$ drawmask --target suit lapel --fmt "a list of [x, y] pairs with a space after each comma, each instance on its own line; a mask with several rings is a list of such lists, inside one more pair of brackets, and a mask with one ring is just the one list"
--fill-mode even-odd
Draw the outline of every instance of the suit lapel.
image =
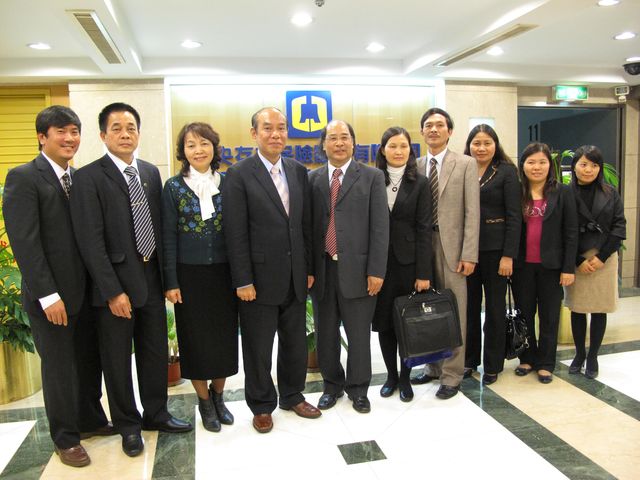
[[596, 187], [592, 211], [593, 218], [596, 219], [608, 202], [608, 198], [606, 194]]
[[35, 160], [36, 165], [42, 177], [49, 183], [54, 186], [63, 199], [68, 200], [62, 186], [53, 169], [47, 160], [42, 155], [38, 155]]
[[[282, 215], [288, 218], [282, 202], [270, 174], [264, 166], [260, 158], [256, 155], [254, 158], [253, 173], [257, 180], [262, 186], [269, 197], [274, 203]], [[243, 161], [250, 160], [248, 159]]]
[[115, 182], [126, 196], [129, 197], [129, 193], [128, 186], [122, 174], [118, 169], [111, 158], [107, 154], [101, 158], [100, 163], [103, 168], [106, 175], [114, 182]]
[[455, 156], [451, 154], [451, 153], [448, 149], [445, 155], [438, 179], [439, 190], [440, 196], [446, 187], [446, 185], [455, 167], [456, 161]]
[[402, 210], [404, 203], [413, 190], [416, 182], [410, 182], [405, 179], [403, 179], [398, 190], [397, 196], [392, 209], [391, 214], [393, 216]]
[[341, 202], [341, 201], [351, 188], [360, 176], [360, 165], [356, 161], [352, 159], [351, 163], [344, 176], [341, 187], [339, 191], [337, 200], [336, 205]]
[[321, 196], [325, 207], [325, 211], [330, 212], [330, 186], [328, 176], [328, 166], [324, 165], [318, 169], [318, 173], [317, 174], [319, 178], [318, 187], [321, 193]]
[[560, 186], [550, 192], [547, 197], [547, 204], [546, 209], [544, 215], [543, 221], [546, 221], [550, 216], [557, 205], [560, 192], [559, 191]]

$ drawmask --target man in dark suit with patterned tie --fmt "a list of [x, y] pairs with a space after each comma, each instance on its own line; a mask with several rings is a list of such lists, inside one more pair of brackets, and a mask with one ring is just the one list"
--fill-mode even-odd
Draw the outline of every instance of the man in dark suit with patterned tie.
[[[191, 424], [172, 417], [167, 410], [167, 327], [160, 266], [162, 261], [161, 220], [161, 181], [158, 168], [134, 156], [139, 140], [140, 116], [134, 108], [124, 103], [114, 103], [105, 107], [99, 114], [100, 136], [107, 149], [106, 155], [78, 170], [71, 199], [72, 217], [80, 251], [93, 281], [90, 300], [98, 313], [98, 330], [108, 398], [114, 426], [123, 437], [122, 449], [129, 456], [139, 455], [144, 447], [140, 429], [179, 432], [192, 430]], [[136, 407], [131, 376], [131, 351], [132, 339], [134, 344], [139, 390], [144, 413], [142, 418]]]
[[[338, 398], [346, 391], [354, 409], [360, 413], [369, 413], [370, 405], [367, 393], [371, 378], [370, 331], [378, 293], [384, 281], [388, 254], [389, 216], [383, 171], [356, 162], [353, 158], [355, 136], [352, 126], [343, 121], [333, 119], [321, 133], [320, 142], [329, 164], [310, 172], [313, 218], [313, 253], [316, 281], [311, 291], [317, 316], [318, 359], [324, 382], [324, 392], [318, 403], [319, 409], [328, 409], [334, 406]], [[347, 336], [348, 352], [346, 375], [340, 361], [340, 326], [342, 322]]]
[[42, 110], [36, 117], [36, 129], [41, 153], [31, 162], [12, 169], [7, 176], [3, 202], [4, 219], [11, 246], [22, 275], [23, 306], [29, 317], [35, 345], [40, 356], [45, 408], [55, 449], [62, 462], [71, 466], [80, 467], [90, 464], [89, 456], [80, 443], [80, 439], [96, 435], [109, 435], [115, 433], [100, 404], [102, 375], [94, 328], [86, 297], [86, 272], [81, 260], [73, 233], [69, 204], [69, 197], [74, 170], [69, 165], [80, 144], [81, 123], [76, 114], [68, 107], [56, 105]]
[[[305, 387], [307, 359], [305, 303], [308, 289], [314, 283], [310, 272], [311, 216], [308, 194], [308, 182], [306, 168], [297, 161], [281, 157], [287, 141], [287, 119], [278, 109], [269, 107], [260, 110], [252, 116], [251, 134], [259, 147], [256, 154], [234, 165], [227, 170], [223, 200], [225, 214], [224, 227], [233, 284], [241, 301], [239, 307], [245, 377], [245, 399], [254, 416], [252, 425], [259, 433], [268, 433], [273, 427], [272, 413], [277, 404], [284, 410], [292, 410], [302, 418], [318, 418], [322, 413], [305, 400], [302, 391]], [[279, 401], [271, 376], [271, 362], [274, 334], [278, 333], [278, 357], [277, 370]]]

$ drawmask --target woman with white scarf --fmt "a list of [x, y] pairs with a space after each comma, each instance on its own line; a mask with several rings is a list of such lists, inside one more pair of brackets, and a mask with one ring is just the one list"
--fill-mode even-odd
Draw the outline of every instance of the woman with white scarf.
[[216, 432], [221, 430], [221, 424], [232, 425], [234, 418], [223, 402], [223, 390], [226, 378], [238, 372], [237, 300], [232, 288], [223, 230], [221, 191], [224, 185], [224, 177], [217, 171], [221, 158], [219, 149], [220, 137], [208, 123], [194, 122], [184, 126], [178, 135], [176, 156], [182, 164], [181, 172], [167, 181], [163, 193], [163, 232], [165, 297], [174, 304], [179, 345], [182, 377], [190, 378], [199, 400], [199, 410], [205, 429]]

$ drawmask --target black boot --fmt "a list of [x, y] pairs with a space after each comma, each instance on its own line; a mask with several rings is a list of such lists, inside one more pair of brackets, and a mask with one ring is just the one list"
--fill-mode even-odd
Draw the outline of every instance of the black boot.
[[212, 399], [216, 411], [221, 423], [227, 425], [232, 425], [234, 422], [234, 417], [225, 405], [223, 397], [223, 393], [218, 393], [214, 391], [211, 385], [209, 386], [210, 396]]
[[207, 431], [218, 432], [221, 430], [221, 424], [217, 414], [216, 409], [212, 401], [211, 396], [205, 400], [199, 397], [199, 405], [198, 407], [204, 427]]

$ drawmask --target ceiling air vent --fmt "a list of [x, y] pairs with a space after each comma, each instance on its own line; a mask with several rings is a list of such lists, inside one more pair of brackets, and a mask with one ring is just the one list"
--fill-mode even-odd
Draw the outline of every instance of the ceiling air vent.
[[448, 66], [484, 50], [489, 48], [494, 45], [505, 40], [509, 39], [536, 28], [539, 25], [527, 24], [516, 24], [507, 30], [500, 33], [475, 46], [469, 48], [458, 52], [450, 56], [441, 59], [435, 62], [434, 65], [439, 67]]
[[109, 64], [121, 64], [125, 63], [124, 59], [115, 44], [113, 40], [100, 20], [95, 11], [89, 10], [68, 11], [76, 19], [80, 26], [87, 34], [93, 43]]

